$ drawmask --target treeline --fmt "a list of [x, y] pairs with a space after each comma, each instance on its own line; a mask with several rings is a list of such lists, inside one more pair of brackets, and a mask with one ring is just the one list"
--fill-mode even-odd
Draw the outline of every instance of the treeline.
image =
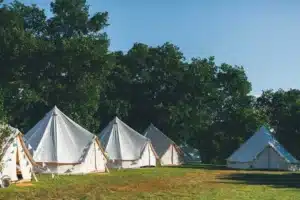
[[8, 5], [0, 2], [0, 66], [1, 106], [7, 115], [9, 123], [25, 133], [35, 124], [55, 105], [77, 122], [96, 134], [116, 115], [141, 133], [151, 122], [179, 143], [185, 142], [200, 150], [204, 162], [222, 163], [233, 151], [261, 125], [267, 124], [274, 128], [278, 139], [287, 149], [300, 158], [300, 150], [297, 145], [300, 140], [300, 90], [280, 91], [265, 91], [259, 99], [250, 95], [251, 85], [243, 68], [239, 66], [232, 66], [228, 64], [216, 65], [213, 58], [197, 58], [187, 61], [178, 47], [169, 42], [155, 47], [137, 43], [126, 53], [109, 51], [109, 38], [103, 30], [108, 24], [108, 13], [100, 12], [90, 16], [86, 0], [56, 0], [50, 5], [53, 16], [47, 19], [44, 10], [34, 5], [28, 6], [16, 1]]

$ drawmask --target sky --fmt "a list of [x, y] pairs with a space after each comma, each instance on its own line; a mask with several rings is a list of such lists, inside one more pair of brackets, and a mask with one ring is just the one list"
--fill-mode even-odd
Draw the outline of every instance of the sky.
[[[162, 44], [168, 41], [178, 46], [188, 60], [193, 57], [205, 58], [214, 55], [217, 64], [225, 63], [233, 65], [243, 66], [252, 85], [252, 94], [258, 95], [265, 89], [287, 89], [300, 87], [300, 0], [254, 0], [250, 1], [242, 0], [186, 0], [126, 0], [87, 0], [91, 13], [109, 11], [109, 26], [106, 30], [111, 41], [110, 50], [118, 50], [127, 51], [136, 42], [141, 42], [153, 46]], [[45, 9], [48, 16], [50, 16], [49, 5], [51, 0], [22, 0], [26, 4], [34, 3]]]

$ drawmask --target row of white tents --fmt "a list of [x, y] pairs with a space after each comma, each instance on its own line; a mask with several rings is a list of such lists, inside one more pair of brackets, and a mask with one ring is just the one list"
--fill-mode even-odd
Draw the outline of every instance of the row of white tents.
[[108, 172], [110, 168], [137, 168], [151, 166], [155, 166], [159, 163], [162, 165], [179, 165], [183, 163], [183, 158], [184, 154], [176, 144], [159, 130], [151, 124], [143, 135], [134, 130], [116, 117], [108, 124], [98, 136], [93, 134], [79, 125], [68, 117], [55, 106], [52, 110], [45, 115], [38, 123], [23, 136], [19, 130], [10, 127], [12, 133], [3, 147], [4, 156], [2, 158], [2, 175], [6, 175], [10, 177], [12, 181], [16, 181], [20, 179], [26, 180], [30, 180], [34, 172], [38, 172], [56, 174], [83, 174], [97, 172]]
[[[169, 138], [159, 130], [152, 124], [146, 129], [143, 136], [116, 117], [108, 124], [98, 136], [96, 136], [73, 121], [69, 118], [55, 106], [51, 111], [30, 130], [23, 136], [19, 130], [10, 127], [11, 133], [2, 149], [3, 154], [2, 161], [2, 175], [6, 175], [10, 177], [13, 182], [21, 179], [30, 181], [35, 172], [57, 174], [83, 174], [97, 172], [108, 172], [110, 168], [136, 168], [160, 165], [181, 165], [184, 161], [184, 156], [185, 152]], [[244, 169], [271, 169], [294, 170], [299, 166], [299, 161], [292, 156], [275, 138], [273, 134], [266, 128], [262, 127], [227, 159], [227, 165], [229, 168]]]

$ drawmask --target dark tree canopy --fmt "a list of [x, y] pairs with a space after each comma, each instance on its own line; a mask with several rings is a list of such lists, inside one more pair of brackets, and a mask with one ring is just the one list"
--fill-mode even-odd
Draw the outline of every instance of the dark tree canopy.
[[141, 133], [151, 122], [179, 144], [187, 143], [200, 151], [204, 162], [222, 163], [235, 149], [255, 132], [259, 126], [267, 124], [275, 129], [277, 138], [287, 149], [300, 158], [298, 143], [300, 139], [300, 126], [298, 122], [300, 115], [300, 90], [280, 91], [265, 91], [258, 99], [251, 95], [251, 85], [242, 66], [234, 66], [225, 63], [217, 65], [213, 57], [205, 58], [194, 58], [190, 61], [186, 60], [179, 47], [167, 42], [158, 46], [136, 43], [126, 53], [119, 51], [109, 52], [109, 36], [103, 31], [108, 24], [108, 12], [99, 12], [91, 15], [86, 0], [55, 0], [49, 4], [54, 17], [47, 18], [44, 11], [35, 5], [25, 5], [17, 0], [8, 5], [1, 3], [0, 12], [0, 117], [5, 117], [11, 125], [17, 127], [25, 133], [35, 124], [55, 105], [77, 122], [96, 134], [116, 115]]

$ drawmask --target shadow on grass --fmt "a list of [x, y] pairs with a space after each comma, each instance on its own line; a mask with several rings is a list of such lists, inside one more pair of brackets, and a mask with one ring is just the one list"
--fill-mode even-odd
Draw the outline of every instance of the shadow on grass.
[[263, 185], [267, 185], [272, 186], [276, 188], [300, 188], [300, 174], [298, 173], [285, 173], [281, 174], [253, 173], [236, 173], [232, 174], [219, 177], [217, 179], [235, 181], [229, 183], [238, 184]]
[[[176, 168], [180, 168], [195, 169], [212, 170], [228, 170], [233, 171], [231, 170], [238, 171], [257, 171], [258, 169], [238, 169], [229, 168], [225, 165], [221, 165], [207, 164], [195, 163], [197, 164], [191, 163], [193, 164], [187, 163], [182, 165], [176, 166], [168, 166], [166, 167]], [[286, 172], [283, 170], [275, 170], [277, 169], [272, 170], [268, 169], [264, 170], [265, 169], [259, 169], [259, 170], [259, 171], [276, 172]]]

